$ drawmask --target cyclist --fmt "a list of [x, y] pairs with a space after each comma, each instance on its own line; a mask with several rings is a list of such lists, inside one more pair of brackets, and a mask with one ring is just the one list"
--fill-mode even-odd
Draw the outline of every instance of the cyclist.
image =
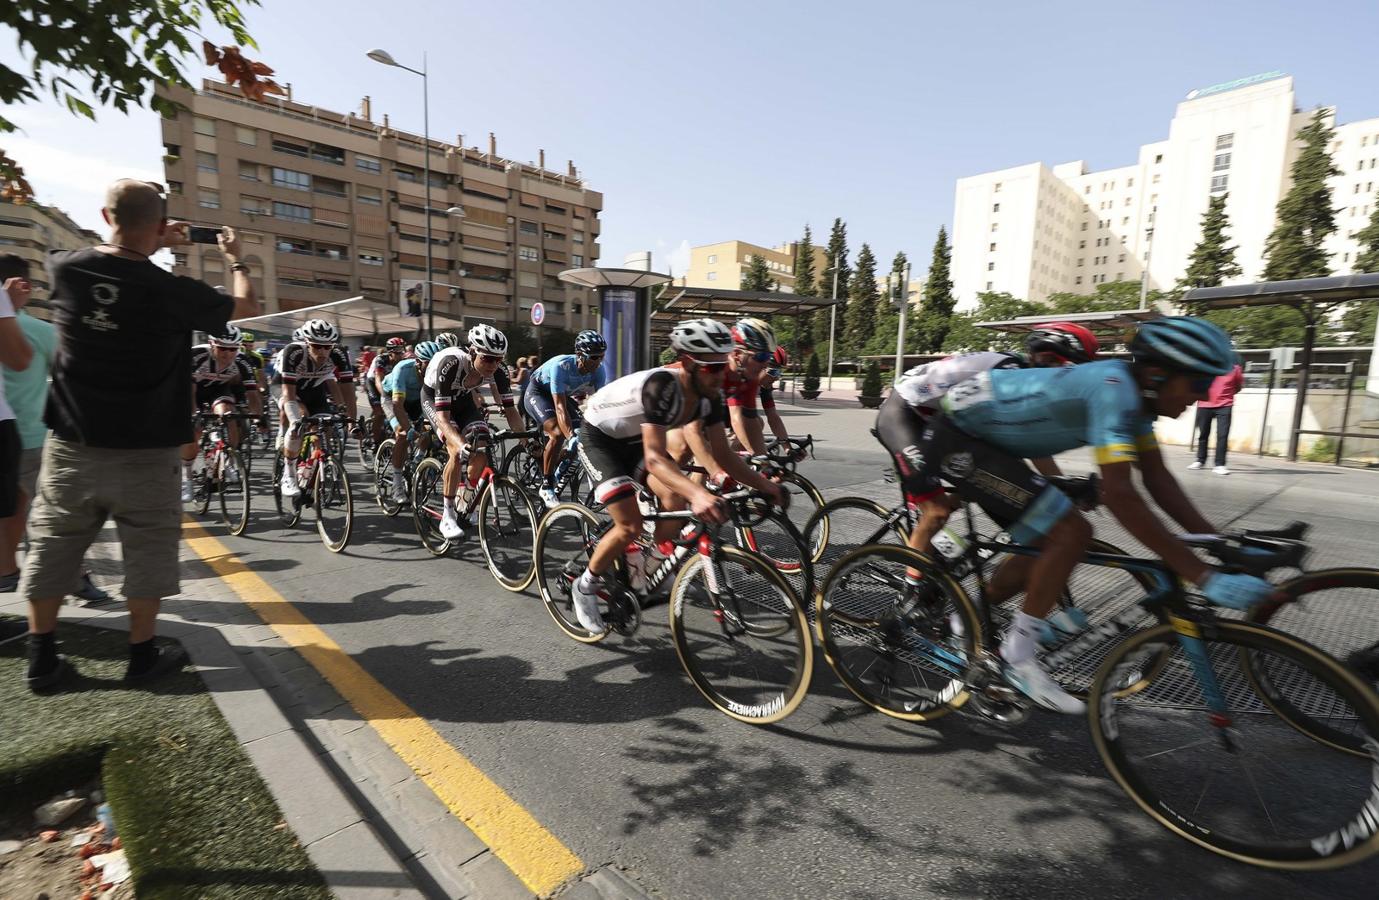
[[255, 348], [256, 338], [252, 332], [242, 331], [241, 355], [254, 371], [255, 381], [258, 385], [257, 400], [257, 409], [251, 399], [249, 411], [259, 417], [258, 428], [260, 439], [266, 447], [268, 428], [265, 412], [269, 390], [267, 364], [264, 355]]
[[514, 431], [522, 431], [522, 422], [515, 405], [506, 371], [502, 364], [509, 344], [503, 333], [488, 325], [475, 325], [468, 333], [468, 348], [452, 347], [437, 352], [425, 369], [422, 388], [422, 411], [434, 429], [444, 440], [450, 455], [443, 473], [443, 512], [439, 527], [442, 536], [451, 541], [464, 537], [465, 523], [461, 522], [455, 502], [463, 474], [469, 486], [475, 484], [487, 461], [483, 452], [471, 455], [467, 474], [459, 471], [459, 458], [468, 441], [465, 435], [487, 429], [484, 405], [475, 394], [486, 385]]
[[[715, 473], [723, 471], [744, 485], [761, 490], [778, 505], [785, 503], [781, 487], [753, 470], [728, 447], [721, 387], [734, 339], [726, 326], [712, 319], [699, 319], [678, 323], [670, 333], [671, 345], [679, 355], [678, 363], [630, 374], [608, 384], [589, 399], [580, 431], [579, 451], [584, 467], [596, 484], [595, 498], [606, 507], [614, 522], [591, 554], [588, 567], [574, 583], [572, 594], [580, 626], [596, 634], [605, 628], [597, 603], [603, 575], [642, 532], [644, 521], [637, 499], [637, 485], [644, 480], [667, 511], [688, 507], [702, 520], [713, 525], [726, 519], [715, 494], [688, 478], [667, 451], [667, 431], [682, 427], [691, 450]], [[670, 520], [656, 523], [657, 542], [673, 538], [680, 527]]]
[[[249, 363], [240, 354], [241, 334], [239, 327], [231, 323], [222, 334], [210, 336], [207, 344], [197, 345], [192, 352], [192, 379], [194, 387], [194, 412], [207, 411], [227, 415], [235, 413], [239, 407], [244, 406], [249, 396], [258, 401], [258, 386]], [[191, 476], [201, 437], [200, 420], [194, 423], [193, 440], [182, 447], [182, 501], [189, 502], [192, 498]], [[239, 446], [239, 423], [232, 420], [229, 424], [229, 438], [232, 445]], [[232, 467], [226, 476], [233, 480], [239, 475]]]
[[434, 341], [442, 350], [460, 347], [460, 341], [457, 335], [452, 332], [445, 332], [435, 337]]
[[774, 435], [782, 442], [788, 441], [788, 431], [776, 408], [773, 389], [766, 380], [769, 367], [776, 362], [777, 343], [772, 327], [760, 318], [745, 318], [738, 321], [731, 330], [735, 347], [729, 358], [729, 366], [724, 379], [723, 394], [726, 401], [734, 436], [742, 448], [754, 454], [766, 453], [764, 430], [757, 406], [759, 402]]
[[381, 351], [375, 354], [365, 369], [363, 375], [364, 391], [371, 408], [370, 423], [375, 442], [381, 440], [385, 418], [385, 414], [382, 403], [383, 393], [382, 382], [394, 366], [403, 359], [407, 351], [406, 341], [400, 337], [393, 337], [388, 339]]
[[[408, 450], [409, 434], [414, 425], [422, 420], [421, 396], [423, 379], [427, 366], [440, 349], [434, 341], [427, 341], [414, 346], [412, 357], [399, 361], [383, 379], [381, 401], [390, 426], [393, 430], [395, 441], [391, 457], [393, 498], [395, 502], [404, 502], [408, 496], [403, 470]], [[420, 439], [427, 440], [423, 434]]]
[[523, 406], [527, 413], [544, 431], [547, 439], [542, 460], [544, 482], [539, 491], [542, 500], [549, 509], [559, 502], [555, 492], [555, 473], [557, 464], [563, 453], [573, 451], [580, 422], [579, 401], [603, 388], [608, 381], [601, 365], [607, 348], [607, 341], [597, 331], [585, 330], [576, 336], [573, 354], [554, 356], [529, 375], [523, 397]]
[[296, 478], [296, 460], [301, 448], [304, 416], [330, 413], [332, 401], [337, 409], [346, 407], [346, 399], [353, 400], [353, 392], [342, 388], [341, 382], [353, 379], [346, 355], [342, 374], [338, 330], [326, 320], [312, 319], [295, 332], [302, 338], [285, 346], [281, 351], [280, 376], [282, 380], [281, 414], [287, 425], [283, 445], [284, 463], [280, 488], [284, 497], [296, 497], [301, 493]]
[[936, 494], [940, 476], [955, 484], [961, 496], [979, 504], [1017, 543], [1041, 546], [1041, 553], [1030, 565], [1023, 607], [1004, 636], [1001, 651], [1010, 683], [1041, 705], [1067, 714], [1084, 711], [1084, 704], [1066, 693], [1035, 660], [1036, 640], [1048, 625], [1042, 619], [1053, 607], [1092, 537], [1092, 526], [1065, 495], [1023, 464], [1022, 457], [1048, 457], [1080, 446], [1093, 445], [1101, 476], [1101, 501], [1130, 534], [1215, 604], [1243, 610], [1269, 596], [1275, 588], [1256, 576], [1218, 571], [1202, 561], [1161, 523], [1134, 486], [1131, 469], [1138, 467], [1147, 492], [1163, 512], [1189, 533], [1216, 533], [1165, 465], [1152, 430], [1155, 416], [1176, 417], [1207, 393], [1214, 378], [1233, 369], [1235, 353], [1228, 335], [1213, 323], [1181, 315], [1143, 323], [1130, 343], [1132, 361], [1108, 360], [1070, 367], [984, 371], [950, 389], [919, 444], [921, 476]]

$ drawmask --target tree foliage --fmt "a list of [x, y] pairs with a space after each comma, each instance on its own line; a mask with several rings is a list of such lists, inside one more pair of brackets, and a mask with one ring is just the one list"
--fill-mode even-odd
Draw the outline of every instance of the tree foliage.
[[776, 284], [763, 254], [753, 254], [747, 270], [743, 275], [741, 285], [742, 290], [749, 291], [770, 292], [776, 290]]
[[919, 316], [914, 329], [915, 338], [914, 347], [919, 352], [937, 352], [945, 346], [955, 303], [951, 273], [951, 250], [945, 228], [941, 225], [933, 248], [930, 267], [923, 292]]
[[868, 344], [876, 330], [876, 315], [880, 294], [877, 283], [875, 258], [868, 244], [863, 243], [857, 257], [856, 268], [852, 275], [846, 314], [846, 336], [849, 348], [854, 352], [862, 351]]
[[1355, 235], [1360, 247], [1353, 266], [1353, 271], [1357, 273], [1374, 273], [1379, 272], [1379, 197], [1376, 197], [1373, 212], [1367, 226]]
[[817, 296], [817, 289], [814, 270], [814, 249], [811, 228], [806, 224], [801, 240], [797, 243], [794, 264], [794, 292], [800, 296]]
[[841, 218], [835, 218], [825, 252], [825, 268], [817, 278], [818, 296], [833, 297], [836, 272], [837, 297], [840, 301], [835, 314], [826, 310], [811, 315], [811, 332], [814, 336], [816, 345], [829, 340], [829, 315], [836, 315], [838, 334], [834, 339], [841, 339], [846, 326], [846, 307], [851, 275], [848, 263], [848, 251], [846, 225]]
[[1198, 287], [1218, 287], [1229, 279], [1239, 277], [1243, 271], [1236, 260], [1236, 247], [1229, 244], [1226, 234], [1229, 224], [1226, 208], [1228, 194], [1223, 193], [1211, 197], [1201, 220], [1201, 236], [1189, 259], [1185, 273], [1175, 290], [1182, 291]]
[[1291, 187], [1278, 204], [1275, 227], [1266, 242], [1265, 255], [1268, 261], [1264, 273], [1265, 280], [1274, 281], [1326, 276], [1331, 274], [1329, 255], [1323, 245], [1326, 238], [1336, 231], [1335, 215], [1328, 178], [1342, 173], [1333, 165], [1328, 148], [1334, 132], [1326, 123], [1325, 111], [1319, 108], [1297, 135], [1303, 146], [1291, 170]]
[[978, 305], [970, 312], [955, 313], [950, 320], [950, 327], [941, 350], [950, 353], [992, 349], [999, 350], [1014, 350], [1022, 346], [1020, 337], [977, 326], [977, 322], [1000, 321], [1044, 313], [1048, 308], [1042, 305], [1019, 299], [1006, 292], [984, 292], [978, 295]]

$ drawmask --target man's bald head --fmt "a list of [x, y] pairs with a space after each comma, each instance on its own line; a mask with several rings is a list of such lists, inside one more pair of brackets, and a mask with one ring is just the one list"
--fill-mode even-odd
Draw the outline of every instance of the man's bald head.
[[106, 192], [105, 205], [106, 217], [112, 226], [122, 231], [139, 232], [158, 228], [164, 221], [166, 210], [165, 199], [154, 186], [147, 182], [131, 179], [120, 179], [110, 185]]

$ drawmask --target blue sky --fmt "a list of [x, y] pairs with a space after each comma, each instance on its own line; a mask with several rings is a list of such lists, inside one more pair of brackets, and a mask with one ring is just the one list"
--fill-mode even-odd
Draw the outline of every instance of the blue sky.
[[[421, 130], [420, 79], [366, 60], [363, 51], [380, 45], [411, 66], [430, 53], [432, 134], [479, 144], [496, 131], [500, 155], [534, 161], [541, 147], [555, 169], [571, 158], [605, 199], [602, 263], [619, 266], [626, 252], [652, 248], [661, 269], [681, 260], [685, 246], [735, 238], [769, 244], [797, 238], [806, 222], [825, 234], [835, 215], [847, 220], [852, 248], [867, 240], [883, 261], [902, 248], [923, 266], [938, 225], [951, 222], [955, 178], [1023, 162], [1085, 159], [1094, 168], [1129, 164], [1141, 143], [1163, 138], [1176, 103], [1191, 89], [1275, 69], [1292, 73], [1301, 105], [1336, 105], [1341, 122], [1379, 115], [1372, 64], [1379, 5], [1357, 2], [960, 3], [775, 1], [684, 3], [528, 0], [519, 4], [398, 0], [384, 4], [354, 0], [268, 0], [248, 15], [263, 58], [294, 86], [295, 100], [341, 111], [356, 108], [365, 94], [402, 129]], [[79, 122], [50, 101], [9, 110], [26, 131], [0, 138], [0, 145], [26, 166], [41, 200], [62, 205], [88, 226], [97, 227], [100, 187], [120, 173], [161, 178], [159, 133], [152, 113], [124, 116], [104, 109], [96, 126]], [[0, 61], [15, 62], [14, 42], [0, 28]], [[209, 74], [198, 58], [187, 64], [193, 79]]]

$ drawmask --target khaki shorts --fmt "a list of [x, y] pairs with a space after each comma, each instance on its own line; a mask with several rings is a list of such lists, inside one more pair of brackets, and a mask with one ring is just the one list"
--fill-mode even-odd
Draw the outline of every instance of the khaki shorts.
[[84, 556], [108, 519], [114, 519], [121, 544], [125, 577], [122, 592], [126, 598], [153, 599], [175, 595], [179, 590], [179, 545], [182, 513], [178, 448], [134, 449], [93, 448], [49, 436], [43, 450], [42, 469], [28, 526], [30, 548], [23, 567], [19, 593], [25, 600], [63, 597], [77, 589]]
[[19, 485], [25, 496], [31, 500], [35, 497], [37, 481], [41, 467], [43, 448], [37, 447], [29, 449], [22, 450], [20, 458], [19, 477]]

